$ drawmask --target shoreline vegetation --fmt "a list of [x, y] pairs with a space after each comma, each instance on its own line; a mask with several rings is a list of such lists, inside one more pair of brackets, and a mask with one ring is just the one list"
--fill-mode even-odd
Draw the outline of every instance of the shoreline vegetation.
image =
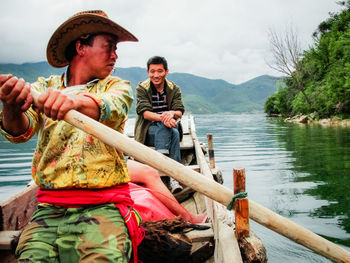
[[350, 51], [349, 47], [350, 23], [350, 0], [336, 2], [341, 6], [341, 10], [336, 13], [329, 13], [329, 18], [321, 22], [313, 34], [313, 44], [306, 50], [297, 49], [298, 52], [294, 52], [294, 46], [299, 47], [296, 31], [286, 29], [285, 35], [272, 31], [270, 34], [272, 47], [278, 47], [272, 50], [275, 60], [273, 60], [272, 68], [287, 75], [281, 81], [277, 92], [273, 94], [265, 101], [264, 110], [268, 116], [281, 114], [281, 116], [295, 116], [286, 120], [286, 122], [311, 123], [317, 123], [323, 125], [336, 125], [349, 126], [350, 110]]
[[[328, 127], [332, 126], [337, 127], [339, 126], [344, 127], [350, 127], [350, 119], [342, 119], [339, 117], [335, 116], [328, 118], [320, 118], [322, 119], [317, 118], [315, 113], [311, 113], [313, 114], [307, 115], [300, 114], [290, 117], [284, 118], [284, 122], [288, 123], [301, 124], [308, 124], [313, 125], [315, 124], [323, 126], [328, 126]], [[266, 116], [269, 117], [277, 117], [282, 118], [284, 117], [280, 114], [270, 114]]]

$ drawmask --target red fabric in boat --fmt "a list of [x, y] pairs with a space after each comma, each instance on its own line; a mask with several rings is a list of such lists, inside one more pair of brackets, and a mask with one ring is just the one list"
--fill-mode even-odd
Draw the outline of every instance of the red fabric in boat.
[[134, 202], [134, 207], [141, 217], [143, 221], [154, 221], [169, 218], [175, 217], [175, 215], [157, 198], [153, 195], [151, 191], [147, 188], [142, 187], [132, 183], [129, 183], [130, 189], [130, 195]]

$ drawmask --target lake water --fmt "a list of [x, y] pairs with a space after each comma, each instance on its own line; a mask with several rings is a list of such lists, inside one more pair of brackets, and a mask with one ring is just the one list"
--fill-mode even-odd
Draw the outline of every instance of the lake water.
[[[277, 118], [267, 118], [262, 114], [236, 114], [234, 115], [195, 115], [197, 135], [202, 142], [206, 142], [206, 133], [213, 133], [216, 165], [222, 169], [224, 178], [224, 185], [232, 189], [233, 185], [232, 173], [233, 169], [243, 167], [246, 171], [246, 186], [249, 198], [260, 204], [318, 234], [350, 251], [350, 128], [329, 128], [316, 125], [308, 126], [293, 124], [287, 124]], [[0, 200], [3, 200], [21, 189], [30, 179], [30, 167], [32, 154], [35, 146], [35, 141], [19, 145], [11, 144], [0, 138]], [[269, 261], [274, 263], [287, 262], [330, 262], [330, 261], [256, 223], [251, 220], [251, 228], [261, 238], [267, 249]]]

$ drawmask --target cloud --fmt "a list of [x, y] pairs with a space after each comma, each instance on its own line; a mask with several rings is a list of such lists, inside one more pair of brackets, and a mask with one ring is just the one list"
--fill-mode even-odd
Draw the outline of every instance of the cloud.
[[286, 0], [282, 1], [278, 0], [220, 0], [216, 1], [202, 0], [179, 0], [175, 1], [157, 0], [140, 1], [136, 0], [92, 0], [88, 1], [80, 0], [59, 1], [53, 0], [2, 0], [2, 14], [0, 18], [0, 32], [1, 36], [0, 63], [12, 62], [17, 63], [41, 61], [45, 60], [46, 45], [51, 35], [58, 26], [70, 16], [79, 11], [93, 9], [102, 9], [115, 21], [137, 36], [141, 40], [137, 43], [120, 43], [118, 47], [119, 58], [116, 66], [125, 67], [138, 66], [145, 67], [146, 60], [151, 56], [158, 54], [164, 56], [168, 59], [171, 72], [186, 72], [210, 78], [221, 78], [232, 83], [239, 83], [263, 74], [279, 74], [269, 69], [265, 62], [269, 56], [267, 30], [272, 27], [283, 32], [288, 25], [293, 24], [296, 28], [300, 39], [306, 48], [312, 42], [311, 35], [319, 23], [329, 17], [328, 13], [340, 10], [335, 0]]

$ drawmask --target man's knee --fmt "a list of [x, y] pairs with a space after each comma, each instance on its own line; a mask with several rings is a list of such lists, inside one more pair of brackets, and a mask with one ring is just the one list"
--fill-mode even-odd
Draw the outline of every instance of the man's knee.
[[143, 171], [144, 172], [142, 172], [145, 177], [145, 181], [154, 182], [155, 180], [159, 180], [160, 177], [158, 171], [151, 167], [147, 165], [145, 165]]
[[48, 233], [45, 233], [44, 237], [46, 238], [45, 240], [37, 239], [38, 234], [37, 227], [32, 227], [36, 223], [31, 223], [22, 233], [19, 240], [16, 251], [16, 255], [18, 259], [18, 262], [59, 262], [58, 257], [58, 251], [50, 241], [51, 237], [48, 237]]

